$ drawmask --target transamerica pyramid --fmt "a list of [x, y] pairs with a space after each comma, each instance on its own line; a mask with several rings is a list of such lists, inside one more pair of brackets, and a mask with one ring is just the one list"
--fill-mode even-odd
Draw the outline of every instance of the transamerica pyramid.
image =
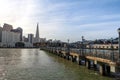
[[36, 32], [35, 41], [38, 42], [40, 41], [39, 38], [40, 40], [39, 35], [39, 23], [37, 23], [37, 27]]

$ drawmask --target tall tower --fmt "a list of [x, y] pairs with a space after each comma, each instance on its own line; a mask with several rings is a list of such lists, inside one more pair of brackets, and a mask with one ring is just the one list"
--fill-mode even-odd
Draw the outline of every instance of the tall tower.
[[36, 38], [36, 42], [39, 42], [39, 23], [37, 23], [36, 35], [35, 40]]

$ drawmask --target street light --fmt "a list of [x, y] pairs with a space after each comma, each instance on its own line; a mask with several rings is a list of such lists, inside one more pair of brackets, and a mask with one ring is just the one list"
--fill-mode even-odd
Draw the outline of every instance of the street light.
[[113, 42], [113, 38], [111, 38], [111, 53], [112, 51], [111, 56], [113, 62], [114, 60], [114, 51]]
[[69, 38], [68, 40], [67, 47], [67, 52], [66, 57], [69, 61], [69, 55], [70, 51], [69, 42]]
[[118, 31], [117, 29], [119, 36], [119, 43], [118, 41], [119, 45], [119, 62], [120, 60], [120, 28], [118, 28]]
[[68, 40], [68, 45], [67, 43], [68, 52], [69, 54], [69, 38]]
[[82, 57], [84, 54], [84, 36], [82, 36], [82, 47], [81, 45], [82, 51]]
[[69, 38], [68, 40], [68, 45], [69, 43]]

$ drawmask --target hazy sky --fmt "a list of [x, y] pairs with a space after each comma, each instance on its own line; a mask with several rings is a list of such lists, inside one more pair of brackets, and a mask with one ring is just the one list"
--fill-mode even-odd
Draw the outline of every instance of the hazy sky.
[[39, 23], [40, 38], [41, 37], [45, 37], [48, 39], [52, 38], [53, 39], [59, 39], [65, 41], [67, 41], [67, 39], [70, 39], [70, 41], [76, 41], [81, 40], [81, 36], [85, 36], [86, 39], [95, 40], [93, 39], [105, 38], [109, 38], [113, 37], [113, 38], [118, 36], [117, 31], [117, 30], [120, 26], [120, 0], [0, 0], [0, 23], [2, 27], [3, 23], [7, 23], [12, 24], [14, 28], [21, 27], [22, 27], [24, 31], [24, 35], [26, 35], [29, 33], [35, 33], [37, 24], [38, 21]]

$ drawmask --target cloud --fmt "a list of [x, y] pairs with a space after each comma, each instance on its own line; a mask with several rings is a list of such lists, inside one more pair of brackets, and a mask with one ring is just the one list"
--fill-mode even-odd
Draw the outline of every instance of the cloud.
[[[90, 1], [88, 0], [44, 0], [10, 0], [12, 1], [6, 0], [0, 0], [0, 22], [3, 23], [7, 22], [8, 23], [12, 24], [14, 27], [14, 28], [18, 27], [18, 26], [23, 28], [24, 32], [25, 36], [26, 35], [29, 33], [35, 33], [37, 24], [37, 22], [39, 22], [40, 30], [40, 36], [43, 37], [58, 39], [65, 41], [69, 38], [73, 41], [78, 40], [80, 40], [80, 37], [83, 35], [87, 36], [85, 37], [88, 38], [93, 39], [97, 38], [101, 33], [101, 38], [108, 37], [116, 36], [116, 29], [119, 27], [120, 23], [120, 17], [119, 13], [120, 13], [118, 9], [119, 5], [115, 5], [118, 0], [112, 1], [114, 0], [109, 0], [102, 1], [104, 0], [98, 2], [97, 0]], [[113, 9], [111, 6], [109, 5], [113, 5]], [[106, 34], [107, 35], [102, 35], [102, 34]], [[109, 33], [111, 32], [112, 34]]]

